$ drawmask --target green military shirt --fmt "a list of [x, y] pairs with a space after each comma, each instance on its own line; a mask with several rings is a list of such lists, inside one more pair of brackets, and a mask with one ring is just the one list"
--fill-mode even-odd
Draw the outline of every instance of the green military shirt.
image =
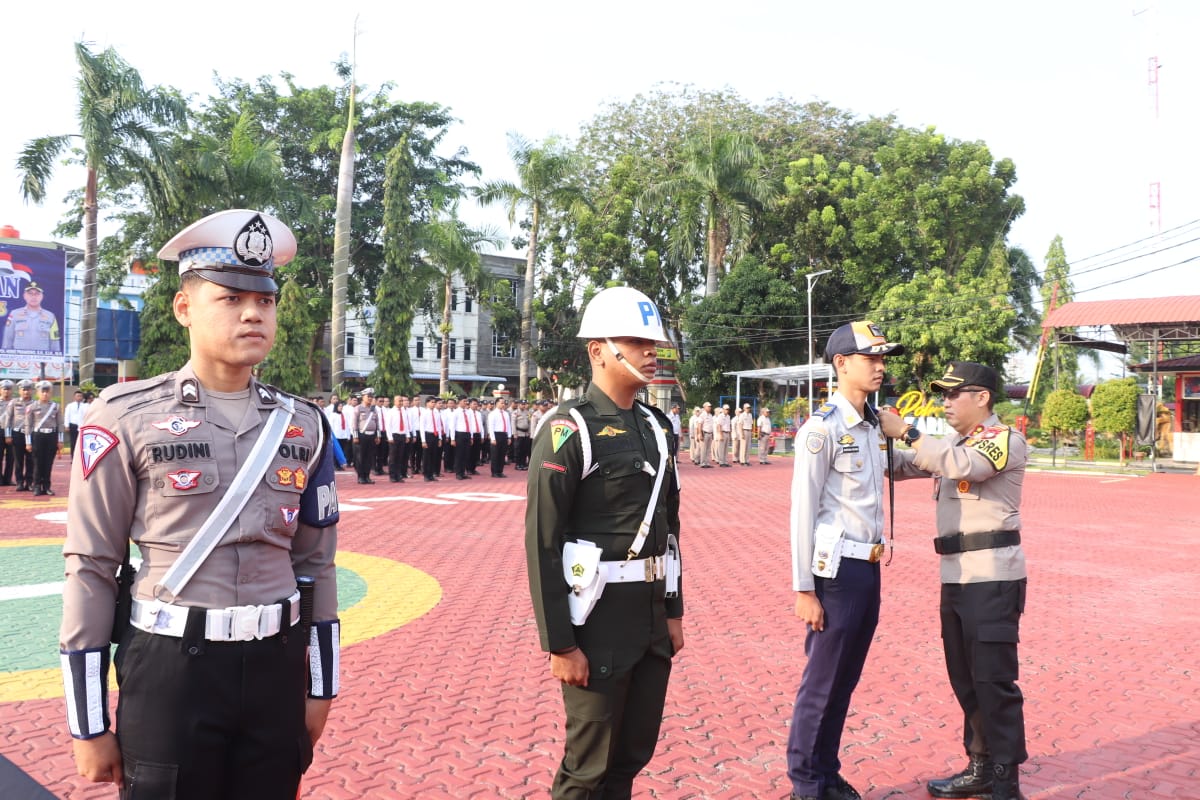
[[[558, 651], [575, 646], [580, 631], [626, 624], [648, 629], [655, 620], [683, 616], [682, 583], [679, 596], [665, 598], [665, 582], [608, 584], [587, 624], [578, 628], [572, 626], [567, 599], [568, 587], [563, 575], [562, 552], [564, 542], [582, 539], [602, 547], [604, 561], [624, 560], [647, 509], [655, 480], [644, 465], [657, 469], [661, 458], [652, 425], [641, 409], [650, 408], [670, 443], [671, 423], [661, 411], [637, 402], [631, 410], [623, 410], [594, 385], [580, 398], [558, 406], [542, 420], [535, 435], [529, 469], [526, 520], [526, 552], [531, 594], [543, 650]], [[668, 534], [679, 534], [679, 485], [673, 457], [667, 456], [667, 471], [654, 513], [651, 530], [637, 559], [666, 554]], [[592, 468], [583, 476], [585, 442], [569, 409], [576, 408], [587, 424]]]

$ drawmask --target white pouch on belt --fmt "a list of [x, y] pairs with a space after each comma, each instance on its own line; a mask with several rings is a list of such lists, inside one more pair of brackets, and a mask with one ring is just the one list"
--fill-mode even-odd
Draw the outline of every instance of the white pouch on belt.
[[828, 523], [819, 523], [814, 531], [814, 547], [812, 563], [812, 572], [816, 577], [835, 578], [841, 562], [844, 530], [839, 526]]
[[590, 541], [565, 542], [562, 558], [564, 577], [571, 590], [568, 594], [568, 600], [572, 625], [583, 625], [603, 592], [606, 577], [604, 570], [600, 568], [602, 549]]
[[667, 544], [665, 572], [665, 597], [677, 597], [679, 593], [681, 572], [681, 555], [676, 536], [670, 533], [667, 538]]

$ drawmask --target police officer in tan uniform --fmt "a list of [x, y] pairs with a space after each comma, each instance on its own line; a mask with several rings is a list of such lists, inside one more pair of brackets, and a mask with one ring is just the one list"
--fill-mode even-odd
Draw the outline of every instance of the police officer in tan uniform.
[[[189, 330], [191, 359], [179, 371], [110, 387], [95, 402], [82, 429], [71, 477], [60, 646], [67, 696], [67, 714], [78, 772], [92, 781], [117, 783], [128, 797], [294, 799], [338, 689], [338, 631], [335, 565], [337, 502], [329, 431], [317, 407], [255, 380], [251, 370], [268, 355], [276, 334], [274, 269], [295, 254], [295, 238], [282, 222], [262, 212], [235, 210], [211, 215], [186, 228], [158, 252], [161, 259], [178, 260], [182, 278], [173, 306], [176, 319]], [[113, 620], [119, 590], [114, 575], [134, 542], [142, 559], [133, 582], [131, 610]], [[119, 635], [115, 663], [121, 689], [116, 714], [119, 741], [111, 730], [106, 696], [110, 638], [115, 623], [129, 623]], [[301, 623], [301, 606], [313, 622], [307, 633]]]
[[0, 380], [0, 486], [7, 486], [12, 485], [14, 458], [12, 447], [11, 424], [8, 420], [8, 411], [12, 401], [12, 392], [14, 385], [10, 379]]
[[24, 287], [23, 295], [26, 305], [14, 310], [8, 315], [3, 336], [2, 349], [7, 350], [43, 352], [60, 352], [61, 334], [56, 316], [41, 305], [45, 290], [34, 280]]
[[939, 440], [922, 434], [893, 413], [880, 415], [884, 434], [907, 441], [913, 449], [897, 451], [896, 478], [934, 477], [937, 530], [934, 546], [941, 557], [941, 628], [944, 653], [951, 686], [964, 713], [964, 745], [969, 763], [960, 773], [927, 782], [930, 795], [942, 798], [989, 796], [994, 800], [1019, 800], [1019, 764], [1027, 760], [1021, 692], [1017, 685], [1019, 621], [1025, 607], [1026, 565], [1020, 537], [1020, 504], [1027, 457], [1026, 441], [1020, 433], [1002, 424], [992, 408], [999, 388], [999, 374], [985, 364], [953, 361], [945, 375], [932, 383], [943, 394], [946, 419], [956, 434]]
[[[565, 752], [551, 789], [556, 800], [630, 799], [633, 780], [653, 756], [660, 728], [672, 658], [683, 646], [683, 603], [677, 573], [668, 569], [679, 529], [679, 485], [669, 448], [670, 422], [660, 410], [636, 401], [634, 396], [654, 379], [658, 341], [666, 339], [657, 309], [644, 294], [625, 286], [600, 291], [586, 307], [578, 336], [586, 339], [593, 380], [583, 397], [559, 405], [535, 428], [526, 513], [526, 551], [531, 593], [542, 649], [550, 653], [550, 673], [561, 682], [567, 720]], [[606, 580], [589, 616], [581, 620], [574, 616], [564, 565], [573, 583], [584, 580], [594, 589], [601, 569]], [[591, 553], [590, 568], [563, 556], [567, 543]]]
[[58, 448], [60, 429], [61, 410], [57, 402], [51, 400], [52, 383], [44, 380], [37, 384], [38, 395], [36, 399], [27, 405], [25, 413], [25, 430], [27, 434], [26, 450], [33, 463], [33, 487], [35, 496], [55, 495], [50, 487], [51, 471]]
[[3, 426], [6, 431], [6, 441], [11, 447], [11, 453], [15, 469], [13, 481], [17, 486], [17, 491], [31, 491], [34, 478], [34, 468], [32, 454], [28, 446], [30, 442], [26, 425], [26, 409], [32, 401], [33, 381], [25, 378], [18, 383], [18, 396], [12, 399], [5, 414]]

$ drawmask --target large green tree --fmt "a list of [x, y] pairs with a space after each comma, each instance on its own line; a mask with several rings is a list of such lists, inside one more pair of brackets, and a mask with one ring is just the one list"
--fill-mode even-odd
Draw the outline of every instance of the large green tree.
[[704, 242], [701, 251], [705, 265], [705, 294], [710, 296], [716, 293], [728, 257], [737, 258], [749, 241], [753, 213], [773, 200], [776, 192], [766, 177], [762, 155], [750, 136], [739, 133], [718, 133], [711, 129], [694, 134], [684, 145], [680, 160], [668, 178], [647, 188], [644, 201], [655, 206], [671, 203], [679, 210], [670, 235], [670, 252], [677, 260], [688, 260], [695, 254], [698, 240]]
[[267, 359], [261, 367], [260, 377], [264, 381], [296, 395], [310, 396], [315, 388], [311, 367], [313, 331], [317, 326], [316, 320], [312, 317], [306, 290], [294, 279], [286, 280], [281, 289], [277, 307], [277, 330], [275, 342]]
[[79, 339], [80, 382], [94, 381], [98, 292], [98, 202], [102, 186], [116, 192], [136, 184], [150, 208], [165, 209], [179, 191], [175, 166], [167, 156], [165, 128], [183, 123], [186, 108], [177, 94], [144, 85], [139, 73], [111, 48], [95, 54], [82, 41], [74, 46], [79, 69], [77, 107], [78, 133], [39, 137], [28, 142], [18, 159], [22, 193], [26, 200], [40, 203], [45, 199], [46, 187], [60, 154], [77, 144], [87, 174], [82, 206], [84, 253]]
[[533, 302], [536, 291], [536, 268], [539, 257], [538, 247], [542, 221], [549, 209], [572, 209], [586, 205], [583, 189], [572, 180], [576, 172], [573, 155], [558, 141], [551, 139], [538, 146], [515, 134], [509, 134], [509, 155], [517, 171], [518, 181], [490, 181], [476, 189], [476, 196], [482, 205], [502, 204], [507, 206], [509, 223], [515, 224], [519, 210], [526, 211], [527, 259], [522, 296], [519, 362], [519, 396], [525, 396], [528, 390], [533, 330]]
[[181, 283], [176, 269], [172, 268], [160, 272], [157, 279], [147, 289], [143, 296], [143, 309], [140, 315], [141, 331], [138, 354], [140, 376], [147, 377], [180, 369], [190, 358], [190, 348], [187, 330], [178, 323], [173, 313], [173, 301]]
[[[1051, 340], [1048, 345], [1048, 350], [1043, 357], [1041, 377], [1039, 383], [1038, 396], [1032, 399], [1035, 405], [1044, 400], [1052, 389], [1065, 388], [1074, 389], [1080, 382], [1079, 353], [1076, 348], [1057, 340]], [[1046, 252], [1041, 290], [1044, 313], [1049, 314], [1052, 301], [1056, 308], [1074, 300], [1074, 290], [1070, 275], [1070, 267], [1061, 235], [1056, 235]], [[1072, 336], [1074, 328], [1060, 328], [1053, 332], [1059, 339]]]

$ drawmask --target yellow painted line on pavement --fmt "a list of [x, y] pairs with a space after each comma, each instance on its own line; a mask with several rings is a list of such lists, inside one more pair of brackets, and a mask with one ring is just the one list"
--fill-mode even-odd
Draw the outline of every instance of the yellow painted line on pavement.
[[[367, 593], [360, 601], [340, 614], [343, 647], [348, 647], [389, 632], [425, 614], [440, 602], [442, 595], [440, 584], [430, 575], [403, 563], [384, 558], [351, 552], [338, 552], [337, 564], [363, 578], [367, 585]], [[0, 672], [0, 703], [53, 698], [63, 697], [63, 677], [58, 668]], [[0, 547], [14, 547], [63, 544], [63, 537], [31, 537], [0, 542]], [[117, 689], [114, 670], [110, 670], [109, 690]]]

